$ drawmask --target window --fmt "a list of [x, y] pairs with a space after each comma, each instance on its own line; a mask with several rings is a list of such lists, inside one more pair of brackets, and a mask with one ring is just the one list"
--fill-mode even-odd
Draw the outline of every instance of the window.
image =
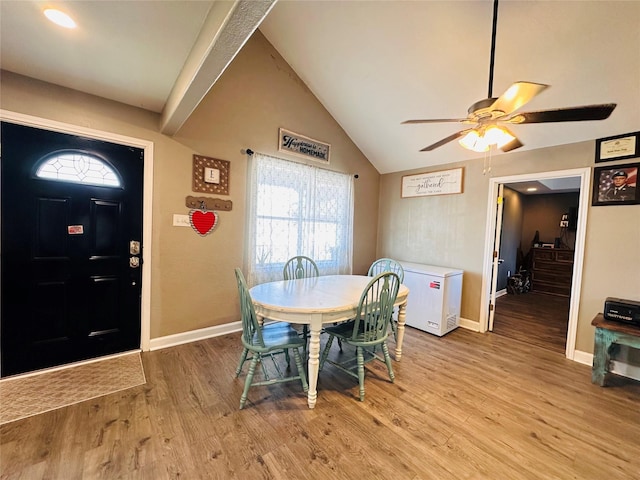
[[46, 179], [90, 185], [113, 187], [121, 187], [120, 179], [112, 167], [98, 157], [79, 151], [65, 151], [63, 152], [57, 152], [43, 161], [36, 172], [36, 177]]
[[351, 273], [352, 251], [353, 195], [353, 180], [351, 175], [327, 170], [260, 154], [254, 152], [249, 163], [249, 183], [247, 253], [247, 280], [251, 285], [281, 279], [284, 262], [296, 255], [305, 255], [314, 259], [322, 275]]

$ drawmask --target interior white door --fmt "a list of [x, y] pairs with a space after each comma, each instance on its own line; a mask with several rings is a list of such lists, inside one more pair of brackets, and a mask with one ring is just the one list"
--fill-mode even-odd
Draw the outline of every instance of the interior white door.
[[495, 303], [497, 286], [498, 268], [501, 259], [499, 254], [500, 250], [500, 242], [502, 226], [503, 202], [503, 195], [504, 185], [499, 183], [498, 190], [498, 196], [496, 200], [496, 226], [494, 239], [494, 246], [492, 258], [492, 273], [490, 294], [489, 315], [489, 321], [488, 330], [493, 332], [493, 327], [495, 311]]

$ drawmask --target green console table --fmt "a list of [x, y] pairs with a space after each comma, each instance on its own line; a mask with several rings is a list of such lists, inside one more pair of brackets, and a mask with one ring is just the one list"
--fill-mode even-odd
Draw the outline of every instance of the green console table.
[[596, 327], [595, 336], [592, 373], [592, 383], [602, 386], [606, 386], [606, 381], [611, 361], [611, 356], [619, 349], [619, 345], [626, 345], [631, 347], [640, 349], [640, 326], [636, 325], [610, 321], [606, 320], [601, 312], [592, 320], [591, 324]]

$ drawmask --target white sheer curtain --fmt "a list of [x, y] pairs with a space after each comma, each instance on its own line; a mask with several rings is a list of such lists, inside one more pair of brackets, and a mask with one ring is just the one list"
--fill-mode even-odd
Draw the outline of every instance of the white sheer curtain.
[[285, 262], [293, 256], [304, 255], [314, 259], [322, 275], [337, 274], [350, 274], [352, 270], [353, 226], [353, 176], [257, 153], [249, 158], [246, 253], [247, 282], [251, 285], [282, 279], [282, 270]]

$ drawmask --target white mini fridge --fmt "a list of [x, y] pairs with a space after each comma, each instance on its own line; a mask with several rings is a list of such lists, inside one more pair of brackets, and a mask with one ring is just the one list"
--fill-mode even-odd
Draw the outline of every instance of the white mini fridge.
[[404, 283], [409, 289], [409, 295], [406, 310], [406, 325], [440, 336], [444, 335], [459, 326], [460, 320], [461, 298], [463, 271], [449, 268], [412, 263], [400, 262], [404, 270]]

